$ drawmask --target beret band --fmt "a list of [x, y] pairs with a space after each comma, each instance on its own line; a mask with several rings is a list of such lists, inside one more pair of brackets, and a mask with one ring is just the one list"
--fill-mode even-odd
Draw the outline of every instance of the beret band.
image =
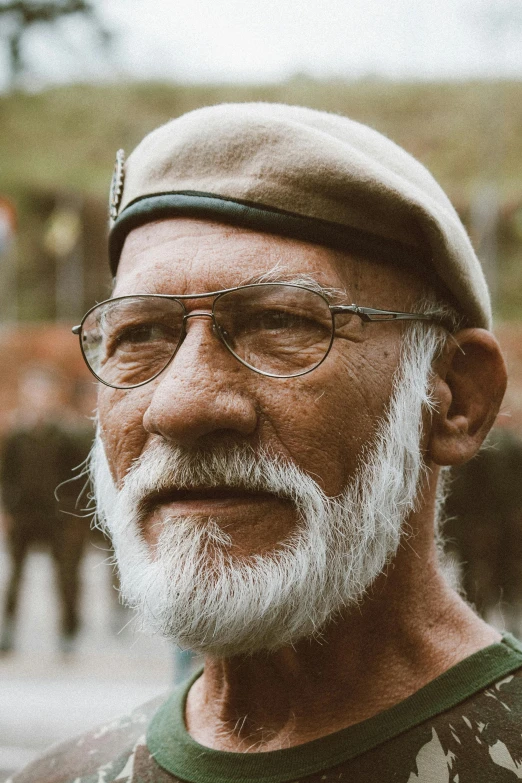
[[397, 241], [386, 239], [362, 230], [314, 218], [306, 218], [300, 215], [248, 202], [241, 202], [206, 193], [190, 192], [172, 192], [139, 198], [128, 205], [115, 223], [109, 237], [109, 256], [111, 272], [115, 275], [125, 239], [131, 230], [147, 223], [171, 217], [192, 217], [212, 220], [254, 230], [312, 242], [339, 250], [363, 255], [369, 259], [407, 265], [413, 268], [419, 265], [419, 251], [403, 245]]

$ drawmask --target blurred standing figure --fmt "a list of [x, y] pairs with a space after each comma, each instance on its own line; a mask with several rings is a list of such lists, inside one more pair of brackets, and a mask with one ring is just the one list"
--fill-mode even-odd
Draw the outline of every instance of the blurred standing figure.
[[79, 569], [85, 543], [89, 534], [89, 523], [78, 515], [76, 504], [80, 488], [77, 481], [68, 482], [73, 476], [72, 470], [86, 458], [89, 444], [84, 427], [78, 426], [76, 416], [68, 406], [64, 379], [47, 366], [33, 366], [25, 372], [21, 380], [19, 408], [16, 421], [4, 439], [0, 465], [0, 482], [3, 506], [7, 519], [6, 542], [11, 561], [11, 572], [5, 599], [0, 651], [5, 653], [13, 649], [15, 620], [25, 559], [32, 547], [42, 545], [49, 549], [55, 565], [61, 605], [61, 649], [68, 652], [79, 627]]
[[452, 470], [453, 480], [445, 508], [449, 519], [444, 532], [463, 567], [463, 587], [467, 597], [486, 620], [500, 602], [506, 629], [517, 635], [520, 631], [522, 600], [522, 439], [508, 430], [498, 428], [491, 431], [485, 446], [474, 459]]

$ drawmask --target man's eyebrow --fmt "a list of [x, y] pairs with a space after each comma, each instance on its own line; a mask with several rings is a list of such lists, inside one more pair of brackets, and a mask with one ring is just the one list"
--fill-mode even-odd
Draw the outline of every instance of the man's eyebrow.
[[[253, 276], [248, 276], [240, 280], [239, 286], [268, 283], [285, 283], [304, 286], [324, 296], [330, 301], [344, 302], [348, 295], [346, 289], [322, 285], [313, 275], [305, 273], [296, 274], [289, 271], [281, 264], [275, 264], [272, 268], [261, 274]], [[148, 281], [143, 284], [141, 294], [158, 295], [158, 290], [152, 282]]]
[[338, 288], [329, 286], [325, 286], [318, 282], [312, 275], [306, 273], [298, 274], [287, 272], [281, 266], [277, 266], [260, 275], [253, 276], [243, 280], [241, 285], [272, 283], [285, 283], [304, 286], [324, 296], [328, 299], [334, 299], [345, 298], [347, 294], [345, 290]]

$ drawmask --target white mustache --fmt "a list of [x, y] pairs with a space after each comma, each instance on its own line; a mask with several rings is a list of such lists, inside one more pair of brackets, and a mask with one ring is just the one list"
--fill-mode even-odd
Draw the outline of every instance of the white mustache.
[[[125, 478], [125, 488], [141, 516], [157, 496], [178, 490], [194, 490], [206, 488], [239, 489], [243, 491], [268, 493], [292, 501], [297, 508], [301, 509], [304, 490], [308, 499], [311, 492], [318, 500], [327, 501], [326, 496], [313, 478], [292, 463], [276, 455], [271, 455], [264, 451], [256, 452], [247, 444], [235, 445], [229, 448], [217, 447], [211, 450], [189, 450], [157, 440], [136, 460]], [[328, 498], [329, 502], [335, 503], [335, 499]]]

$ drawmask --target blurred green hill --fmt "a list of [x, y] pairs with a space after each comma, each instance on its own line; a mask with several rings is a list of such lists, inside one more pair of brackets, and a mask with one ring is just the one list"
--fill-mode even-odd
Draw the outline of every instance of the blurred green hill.
[[[82, 193], [82, 198], [104, 210], [116, 150], [122, 146], [128, 153], [149, 130], [173, 117], [200, 106], [227, 101], [276, 101], [305, 105], [343, 114], [366, 123], [393, 139], [423, 162], [447, 191], [471, 232], [480, 256], [480, 227], [473, 218], [474, 205], [488, 192], [497, 212], [497, 310], [503, 318], [522, 318], [522, 82], [397, 83], [373, 79], [355, 82], [317, 81], [298, 75], [284, 84], [261, 86], [188, 86], [146, 83], [101, 86], [79, 85], [56, 88], [35, 94], [16, 93], [0, 96], [0, 193], [14, 199], [20, 214], [21, 239], [38, 234], [35, 224], [43, 202], [53, 193]], [[34, 306], [35, 296], [24, 305], [29, 316], [44, 317]]]
[[522, 190], [522, 82], [489, 82], [430, 84], [421, 83], [407, 84], [382, 81], [322, 82], [297, 77], [287, 83], [270, 86], [182, 86], [142, 83], [113, 86], [68, 86], [34, 94], [17, 93], [0, 97], [1, 188], [15, 194], [26, 187], [57, 187], [80, 188], [94, 195], [105, 195], [116, 148], [123, 147], [130, 151], [143, 135], [159, 124], [194, 108], [226, 101], [278, 101], [309, 106], [346, 115], [370, 125], [391, 138], [421, 160], [456, 201], [467, 200], [484, 170], [491, 171], [492, 157], [498, 157], [497, 175], [503, 199], [518, 198]]

